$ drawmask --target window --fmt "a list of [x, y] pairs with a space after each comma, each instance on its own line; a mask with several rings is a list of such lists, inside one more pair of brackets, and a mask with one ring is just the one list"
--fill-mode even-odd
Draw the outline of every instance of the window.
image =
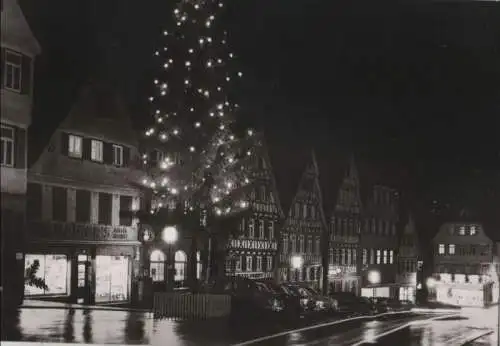
[[266, 265], [267, 271], [272, 271], [273, 267], [272, 265], [273, 263], [273, 257], [271, 256], [267, 256], [267, 263]]
[[313, 246], [313, 241], [311, 237], [308, 237], [307, 246], [307, 251], [308, 253], [312, 253], [313, 251], [312, 244]]
[[383, 250], [383, 263], [386, 264], [387, 264], [387, 259], [388, 259], [387, 257], [388, 253], [387, 255], [387, 250]]
[[313, 204], [311, 207], [311, 217], [312, 219], [316, 219], [316, 212], [315, 207]]
[[265, 201], [267, 200], [266, 195], [266, 188], [265, 186], [261, 186], [260, 189], [260, 199], [261, 201]]
[[20, 54], [7, 50], [5, 53], [4, 71], [2, 71], [4, 75], [4, 84], [5, 88], [14, 91], [21, 91], [22, 57]]
[[274, 239], [274, 221], [269, 221], [268, 223], [269, 239], [272, 240]]
[[255, 220], [251, 218], [248, 223], [248, 237], [250, 238], [254, 238], [255, 232]]
[[301, 204], [297, 203], [295, 205], [295, 216], [296, 218], [300, 218], [300, 205]]
[[376, 250], [376, 256], [377, 256], [376, 260], [376, 264], [380, 264], [381, 262], [381, 250]]
[[340, 264], [343, 265], [345, 264], [346, 250], [347, 249], [343, 248], [342, 247], [341, 252]]
[[68, 293], [69, 277], [69, 271], [70, 267], [68, 264], [68, 260], [66, 255], [57, 255], [27, 254], [25, 256], [25, 267], [26, 269], [30, 267], [37, 261], [39, 265], [39, 269], [35, 274], [36, 278], [44, 279], [47, 286], [48, 286], [46, 290], [32, 286], [25, 285], [24, 289], [26, 296], [41, 295], [63, 295]]
[[394, 254], [393, 250], [390, 250], [389, 253], [389, 263], [391, 264], [395, 263], [393, 262], [394, 258]]
[[288, 253], [288, 234], [283, 234], [282, 238], [283, 248], [283, 253]]
[[463, 226], [462, 225], [459, 229], [459, 235], [465, 235], [465, 227]]
[[265, 221], [261, 219], [260, 221], [259, 219], [259, 237], [260, 239], [264, 239], [265, 237]]
[[42, 219], [42, 185], [34, 183], [27, 183], [27, 209], [26, 207], [27, 214], [27, 220], [38, 220]]
[[374, 249], [370, 249], [370, 264], [375, 264], [375, 254]]
[[364, 265], [368, 264], [367, 263], [368, 252], [367, 249], [363, 249], [362, 252], [362, 264]]
[[1, 159], [0, 163], [4, 166], [14, 166], [14, 128], [12, 127], [6, 126], [2, 124], [1, 127]]
[[132, 224], [132, 215], [127, 213], [130, 213], [132, 208], [132, 197], [130, 196], [120, 196], [120, 207], [119, 224], [122, 225], [127, 226], [131, 226]]
[[308, 205], [304, 204], [303, 207], [303, 218], [305, 219], [307, 218], [307, 214], [309, 213], [307, 213], [308, 207]]
[[475, 235], [476, 233], [476, 228], [475, 226], [471, 226], [470, 229], [470, 235]]
[[118, 145], [113, 145], [113, 165], [118, 166], [123, 166], [123, 147]]
[[81, 223], [90, 223], [91, 195], [90, 191], [82, 190], [76, 190], [76, 194], [75, 221]]
[[178, 286], [182, 287], [184, 286], [184, 282], [186, 278], [187, 262], [187, 257], [185, 252], [181, 250], [179, 250], [175, 252], [174, 259], [174, 266], [175, 270], [174, 279]]
[[60, 187], [52, 187], [52, 216], [53, 220], [58, 221], [63, 221], [61, 222], [67, 221], [67, 189]]
[[443, 244], [439, 244], [438, 249], [438, 253], [441, 255], [445, 253], [445, 245]]
[[291, 252], [297, 252], [297, 246], [296, 239], [296, 235], [292, 234], [290, 237], [291, 243]]
[[100, 141], [96, 140], [92, 140], [91, 143], [91, 160], [93, 161], [102, 162], [103, 160], [103, 143]]
[[99, 193], [98, 202], [98, 223], [101, 224], [107, 225], [111, 225], [112, 203], [112, 198], [111, 194], [105, 193]]
[[236, 272], [241, 272], [242, 270], [242, 257], [240, 256], [239, 255], [236, 259], [236, 263], [235, 268]]
[[316, 252], [317, 254], [321, 254], [321, 239], [320, 237], [316, 237]]
[[353, 261], [353, 265], [356, 265], [357, 263], [357, 249], [355, 248], [353, 249], [352, 250], [352, 255]]
[[329, 264], [331, 264], [331, 266], [334, 262], [334, 249], [330, 248], [329, 251]]
[[159, 250], [155, 250], [151, 253], [150, 258], [150, 275], [153, 282], [160, 282], [165, 280], [165, 256], [163, 252]]
[[[196, 266], [196, 277], [198, 280], [201, 279], [202, 270], [202, 266], [201, 255], [200, 251], [197, 251], [196, 254], [197, 265]], [[241, 262], [240, 264], [240, 271], [241, 269]]]
[[304, 235], [300, 235], [299, 238], [299, 251], [300, 253], [304, 253], [305, 251], [305, 246]]
[[246, 270], [247, 272], [251, 272], [253, 269], [252, 256], [247, 256], [246, 259]]
[[82, 137], [77, 136], [73, 135], [69, 135], [68, 140], [69, 141], [68, 146], [68, 155], [75, 158], [81, 158], [82, 156]]
[[260, 272], [261, 270], [262, 272], [262, 256], [257, 256], [256, 259], [256, 271]]
[[346, 263], [347, 265], [351, 265], [352, 264], [351, 259], [352, 261], [351, 254], [351, 249], [347, 249], [347, 258]]
[[449, 254], [451, 255], [455, 254], [455, 245], [453, 244], [449, 244]]

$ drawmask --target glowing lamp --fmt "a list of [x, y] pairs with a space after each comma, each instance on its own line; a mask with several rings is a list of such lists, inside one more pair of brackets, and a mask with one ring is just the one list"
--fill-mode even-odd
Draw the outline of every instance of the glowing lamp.
[[300, 256], [292, 256], [291, 261], [292, 268], [297, 269], [301, 268], [303, 264], [303, 258]]
[[176, 242], [178, 238], [178, 232], [176, 227], [174, 226], [166, 226], [163, 230], [162, 235], [162, 239], [165, 243], [170, 244], [172, 244]]
[[368, 273], [368, 281], [373, 285], [379, 284], [381, 280], [381, 276], [379, 271], [373, 270]]

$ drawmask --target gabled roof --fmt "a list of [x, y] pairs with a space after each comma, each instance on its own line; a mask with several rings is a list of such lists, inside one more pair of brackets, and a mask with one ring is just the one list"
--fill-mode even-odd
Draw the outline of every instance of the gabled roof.
[[41, 48], [32, 31], [19, 5], [17, 0], [3, 0], [3, 9], [1, 13], [1, 42], [2, 46], [8, 46], [32, 57], [41, 53]]

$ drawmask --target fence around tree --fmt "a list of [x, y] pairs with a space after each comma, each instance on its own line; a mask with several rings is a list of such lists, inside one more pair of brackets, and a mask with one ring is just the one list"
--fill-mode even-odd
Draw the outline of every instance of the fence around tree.
[[153, 308], [154, 318], [163, 318], [184, 320], [189, 319], [204, 319], [222, 317], [228, 316], [231, 311], [231, 298], [229, 295], [211, 294], [173, 293], [167, 292], [154, 293]]

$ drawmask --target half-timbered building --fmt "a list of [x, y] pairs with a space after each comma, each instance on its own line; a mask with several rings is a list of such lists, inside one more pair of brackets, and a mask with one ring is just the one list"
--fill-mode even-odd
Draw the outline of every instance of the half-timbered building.
[[409, 300], [415, 302], [417, 289], [417, 278], [419, 254], [419, 247], [418, 236], [413, 216], [410, 212], [407, 222], [402, 231], [399, 242], [399, 246], [397, 258], [398, 265], [397, 278], [397, 282], [399, 286], [399, 300]]
[[274, 278], [277, 271], [278, 262], [276, 261], [278, 250], [279, 229], [283, 219], [283, 214], [277, 190], [270, 158], [263, 134], [257, 134], [259, 143], [255, 150], [258, 150], [252, 171], [252, 188], [247, 197], [251, 208], [241, 219], [237, 232], [231, 232], [226, 248], [226, 262], [225, 269], [226, 275], [233, 275], [251, 278]]
[[285, 264], [282, 269], [280, 280], [305, 283], [317, 288], [322, 287], [322, 239], [325, 226], [325, 222], [321, 192], [319, 180], [319, 172], [315, 154], [312, 151], [305, 169], [304, 169], [295, 194], [291, 201], [290, 206], [285, 219], [282, 234], [282, 243], [280, 256], [281, 262]]

